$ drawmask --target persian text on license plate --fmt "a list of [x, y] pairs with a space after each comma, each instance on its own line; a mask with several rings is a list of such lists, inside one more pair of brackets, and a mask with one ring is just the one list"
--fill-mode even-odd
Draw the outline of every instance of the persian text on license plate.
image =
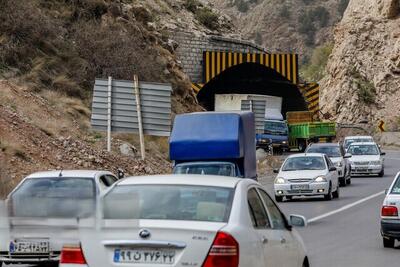
[[16, 240], [10, 242], [9, 249], [10, 253], [15, 254], [40, 254], [49, 253], [49, 242], [47, 241], [26, 240]]
[[155, 249], [115, 249], [114, 254], [114, 262], [123, 263], [139, 263], [160, 264], [173, 264], [175, 261], [175, 250]]
[[294, 190], [300, 190], [309, 189], [309, 185], [307, 184], [303, 185], [291, 185], [291, 189]]

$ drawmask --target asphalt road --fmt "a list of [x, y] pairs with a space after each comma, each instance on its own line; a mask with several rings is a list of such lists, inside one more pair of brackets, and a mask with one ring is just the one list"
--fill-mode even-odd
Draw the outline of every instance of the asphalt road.
[[[320, 198], [300, 198], [290, 202], [279, 203], [286, 214], [301, 214], [312, 221], [306, 228], [298, 229], [307, 247], [312, 266], [320, 267], [355, 266], [371, 267], [384, 266], [399, 266], [400, 258], [400, 242], [395, 249], [389, 249], [383, 248], [380, 232], [380, 210], [384, 197], [383, 191], [389, 187], [395, 175], [400, 169], [400, 151], [387, 151], [385, 167], [386, 174], [383, 178], [373, 177], [352, 178], [352, 185], [342, 188], [340, 192], [340, 198], [329, 201], [325, 201]], [[272, 183], [266, 183], [269, 192], [272, 193]], [[328, 217], [319, 217], [328, 213]]]

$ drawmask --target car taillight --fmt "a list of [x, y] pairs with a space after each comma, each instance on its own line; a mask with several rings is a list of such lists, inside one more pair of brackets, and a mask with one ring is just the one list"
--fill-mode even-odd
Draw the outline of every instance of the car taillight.
[[381, 210], [381, 216], [398, 216], [398, 210], [396, 206], [383, 206]]
[[80, 245], [67, 245], [69, 246], [64, 246], [61, 252], [60, 263], [63, 264], [86, 264], [86, 261], [84, 256]]
[[239, 246], [236, 240], [230, 235], [226, 233], [222, 232], [218, 232], [209, 252], [205, 261], [202, 267], [237, 267], [239, 264]]

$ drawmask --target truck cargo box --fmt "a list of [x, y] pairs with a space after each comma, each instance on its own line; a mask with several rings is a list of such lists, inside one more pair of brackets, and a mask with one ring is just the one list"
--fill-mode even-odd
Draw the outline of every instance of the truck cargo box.
[[235, 113], [221, 112], [200, 112], [187, 114], [177, 115], [175, 119], [173, 128], [170, 139], [170, 159], [178, 162], [201, 161], [226, 160], [238, 164], [245, 177], [252, 178], [256, 177], [255, 138], [254, 114], [251, 112], [239, 112]]
[[313, 116], [313, 112], [307, 111], [295, 111], [293, 112], [287, 112], [286, 115], [286, 119], [288, 123], [288, 124], [303, 123], [308, 122], [312, 122], [314, 121]]
[[303, 139], [308, 139], [318, 137], [335, 137], [336, 133], [336, 124], [331, 122], [308, 122], [306, 123], [289, 124], [289, 126], [290, 138]]

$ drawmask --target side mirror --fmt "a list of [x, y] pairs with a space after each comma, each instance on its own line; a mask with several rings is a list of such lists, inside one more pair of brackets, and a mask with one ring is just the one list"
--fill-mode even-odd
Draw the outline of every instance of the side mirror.
[[385, 189], [385, 195], [387, 195], [389, 191], [389, 189]]
[[346, 153], [344, 156], [344, 158], [351, 158], [352, 156], [352, 154], [350, 153]]
[[306, 227], [307, 225], [307, 219], [303, 216], [299, 215], [295, 215], [291, 214], [290, 216], [289, 214], [289, 222], [290, 226], [299, 227]]
[[329, 170], [330, 172], [335, 171], [337, 171], [337, 168], [335, 167], [330, 167]]
[[273, 169], [273, 173], [279, 174], [277, 173], [279, 173], [279, 169]]
[[381, 153], [379, 154], [383, 156], [387, 154], [385, 152], [381, 152]]
[[121, 179], [125, 177], [125, 174], [123, 170], [122, 169], [118, 169], [117, 172], [118, 179]]

